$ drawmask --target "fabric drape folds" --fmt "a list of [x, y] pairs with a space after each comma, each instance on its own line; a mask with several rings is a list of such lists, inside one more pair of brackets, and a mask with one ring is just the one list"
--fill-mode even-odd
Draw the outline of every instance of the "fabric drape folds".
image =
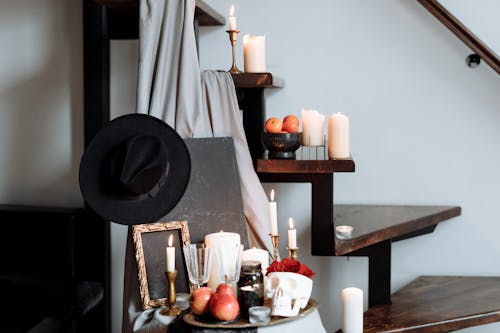
[[[269, 237], [269, 211], [266, 195], [254, 170], [243, 127], [241, 112], [238, 107], [234, 84], [228, 72], [206, 71], [200, 72], [193, 24], [195, 5], [194, 0], [140, 0], [140, 11], [139, 69], [137, 95], [137, 112], [149, 114], [165, 121], [183, 137], [213, 137], [230, 136], [234, 139], [235, 150], [250, 244], [268, 249], [272, 248]], [[129, 229], [127, 243], [125, 273], [123, 332], [153, 332], [159, 328], [153, 310], [141, 311], [141, 307], [133, 253], [133, 244]]]

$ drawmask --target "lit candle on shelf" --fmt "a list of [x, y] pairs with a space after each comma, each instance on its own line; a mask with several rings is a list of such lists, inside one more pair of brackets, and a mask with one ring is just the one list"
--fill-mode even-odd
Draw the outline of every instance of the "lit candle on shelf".
[[271, 235], [278, 235], [277, 216], [277, 202], [274, 201], [274, 198], [275, 192], [273, 188], [270, 193], [270, 197], [271, 201], [269, 203], [270, 215], [271, 231]]
[[230, 8], [230, 11], [228, 19], [229, 26], [229, 30], [237, 30], [236, 21], [236, 17], [234, 16], [235, 12], [235, 8], [233, 4]]
[[297, 248], [296, 235], [296, 230], [294, 227], [293, 219], [290, 216], [289, 220], [288, 239], [288, 248], [291, 249], [295, 249]]
[[350, 158], [349, 137], [349, 118], [340, 112], [332, 115], [328, 119], [328, 156], [331, 158]]
[[325, 116], [315, 110], [302, 109], [302, 144], [305, 146], [323, 146], [323, 131]]
[[266, 72], [265, 47], [265, 35], [257, 36], [246, 34], [243, 38], [244, 64], [244, 71], [249, 73], [254, 72]]
[[173, 236], [172, 233], [169, 237], [168, 242], [168, 246], [166, 249], [166, 256], [167, 272], [171, 272], [175, 271], [175, 247], [171, 246], [173, 245]]
[[261, 264], [262, 271], [263, 275], [265, 275], [267, 271], [267, 269], [269, 265], [269, 255], [268, 251], [261, 249], [260, 249], [253, 247], [252, 249], [248, 249], [242, 252], [242, 261], [246, 261], [251, 260], [259, 261]]
[[[204, 236], [204, 242], [207, 248], [214, 248], [229, 247], [233, 249], [242, 242], [238, 233], [219, 231], [221, 232], [211, 233]], [[217, 265], [216, 259], [213, 258], [209, 277], [208, 286], [215, 291], [220, 282]]]
[[342, 298], [342, 333], [363, 333], [363, 292], [360, 288], [350, 287], [342, 290], [341, 296]]

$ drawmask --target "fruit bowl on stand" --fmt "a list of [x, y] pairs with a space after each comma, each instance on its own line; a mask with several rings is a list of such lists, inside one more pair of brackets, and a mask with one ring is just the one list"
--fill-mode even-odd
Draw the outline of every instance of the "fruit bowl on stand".
[[262, 135], [262, 140], [264, 145], [268, 151], [268, 158], [273, 159], [294, 159], [296, 156], [296, 151], [301, 145], [301, 133], [270, 133], [264, 132]]

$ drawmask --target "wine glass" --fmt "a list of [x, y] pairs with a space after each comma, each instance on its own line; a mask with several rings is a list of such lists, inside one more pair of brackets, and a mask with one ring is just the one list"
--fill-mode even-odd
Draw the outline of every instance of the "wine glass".
[[192, 284], [195, 285], [195, 289], [199, 288], [204, 284], [208, 282], [213, 258], [213, 249], [205, 247], [204, 243], [197, 243], [184, 246], [184, 252], [189, 279]]
[[241, 262], [242, 255], [243, 249], [243, 245], [239, 244], [236, 244], [231, 246], [225, 246], [214, 248], [215, 254], [216, 265], [218, 269], [219, 276], [219, 280], [224, 283], [234, 283], [238, 281], [240, 276]]

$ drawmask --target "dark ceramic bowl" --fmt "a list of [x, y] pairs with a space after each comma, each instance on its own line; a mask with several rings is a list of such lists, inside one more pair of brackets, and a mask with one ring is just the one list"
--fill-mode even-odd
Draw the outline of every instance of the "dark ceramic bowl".
[[269, 150], [268, 158], [275, 159], [294, 159], [296, 156], [295, 152], [301, 145], [301, 133], [268, 133], [264, 132], [262, 136], [262, 140], [265, 147]]

